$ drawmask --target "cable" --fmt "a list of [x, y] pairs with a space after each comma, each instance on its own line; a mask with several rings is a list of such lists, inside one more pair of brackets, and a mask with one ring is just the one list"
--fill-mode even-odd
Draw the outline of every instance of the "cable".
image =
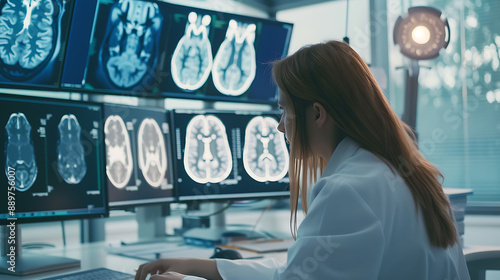
[[349, 0], [346, 0], [346, 16], [345, 33], [345, 38], [344, 36], [343, 41], [347, 43], [348, 45], [349, 43], [348, 30], [348, 26], [349, 10]]
[[65, 226], [64, 221], [61, 221], [62, 231], [62, 235], [63, 247], [66, 247], [66, 239], [65, 230]]
[[[219, 214], [223, 212], [229, 208], [232, 204], [234, 202], [228, 202], [228, 204], [222, 208], [212, 213], [210, 213], [202, 216], [207, 217], [214, 216]], [[187, 208], [185, 213], [188, 217], [189, 215], [189, 211]]]

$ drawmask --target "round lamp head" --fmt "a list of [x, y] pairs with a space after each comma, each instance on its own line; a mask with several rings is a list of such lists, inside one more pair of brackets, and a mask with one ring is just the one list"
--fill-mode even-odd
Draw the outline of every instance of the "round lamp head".
[[393, 35], [394, 43], [399, 45], [402, 54], [412, 59], [419, 60], [431, 59], [438, 56], [440, 50], [446, 48], [449, 43], [450, 38], [449, 23], [439, 10], [429, 7], [413, 7], [408, 10], [408, 14], [404, 17], [400, 16], [396, 22]]

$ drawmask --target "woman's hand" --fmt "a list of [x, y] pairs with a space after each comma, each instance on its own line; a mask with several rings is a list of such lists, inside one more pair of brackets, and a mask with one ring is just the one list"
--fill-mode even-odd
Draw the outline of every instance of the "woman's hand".
[[[183, 273], [188, 273], [187, 268], [187, 262], [189, 262], [189, 259], [158, 259], [158, 260], [151, 262], [143, 264], [138, 268], [135, 276], [135, 280], [144, 280], [148, 274], [154, 275], [157, 274], [164, 274], [165, 272], [176, 271]], [[158, 278], [161, 279], [178, 279], [176, 278]], [[150, 279], [155, 279], [154, 277]], [[182, 279], [183, 278], [177, 278]]]

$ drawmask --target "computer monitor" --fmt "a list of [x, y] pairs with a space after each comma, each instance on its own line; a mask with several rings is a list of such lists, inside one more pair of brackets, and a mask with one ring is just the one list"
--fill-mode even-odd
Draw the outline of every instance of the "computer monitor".
[[169, 116], [165, 110], [161, 109], [105, 104], [104, 109], [105, 121], [103, 127], [105, 137], [106, 159], [106, 171], [109, 196], [109, 206], [115, 208], [144, 205], [156, 203], [170, 202], [174, 200], [173, 191], [173, 183], [171, 141], [169, 120]]
[[[0, 138], [2, 158], [2, 179], [8, 183], [8, 188], [0, 193], [0, 225], [8, 225], [26, 223], [106, 216], [108, 212], [106, 194], [104, 168], [102, 124], [102, 110], [100, 105], [95, 104], [17, 96], [0, 95]], [[35, 256], [23, 254], [16, 266], [16, 274], [29, 274], [59, 267], [66, 262], [57, 258], [52, 263], [49, 256]], [[11, 273], [4, 268], [6, 263], [2, 258], [1, 271]], [[33, 268], [37, 265], [49, 265], [53, 268]], [[71, 260], [68, 264], [79, 265], [79, 261]], [[16, 246], [20, 249], [20, 239]]]
[[78, 88], [90, 92], [141, 96], [185, 98], [260, 103], [275, 103], [278, 88], [272, 83], [270, 62], [287, 55], [293, 24], [189, 7], [158, 1], [127, 1], [75, 0], [74, 23], [71, 28], [66, 61], [61, 82], [62, 88]]
[[277, 112], [234, 112], [212, 111], [173, 111], [173, 124], [176, 170], [176, 184], [177, 194], [180, 201], [196, 200], [200, 201], [241, 200], [260, 198], [285, 197], [289, 195], [289, 180], [288, 176], [289, 154], [284, 135], [277, 130], [278, 122]]
[[169, 20], [169, 31], [165, 65], [169, 75], [163, 79], [160, 89], [164, 96], [174, 97], [258, 103], [275, 103], [277, 94], [277, 87], [272, 83], [270, 62], [282, 58], [287, 55], [293, 24], [264, 19], [177, 5], [172, 5]]
[[[83, 20], [77, 25], [72, 25], [68, 55], [81, 56], [72, 59], [78, 60], [77, 64], [66, 63], [61, 87], [66, 88], [76, 87], [90, 92], [145, 96], [154, 95], [157, 91], [158, 79], [162, 79], [157, 71], [162, 59], [163, 54], [162, 49], [167, 39], [163, 17], [168, 14], [168, 4], [158, 1], [115, 1], [93, 0], [77, 0], [76, 5], [79, 14], [74, 16]], [[72, 72], [76, 67], [76, 73]]]
[[61, 72], [72, 11], [73, 0], [53, 0], [51, 1], [0, 1], [0, 84], [4, 87], [59, 88]]

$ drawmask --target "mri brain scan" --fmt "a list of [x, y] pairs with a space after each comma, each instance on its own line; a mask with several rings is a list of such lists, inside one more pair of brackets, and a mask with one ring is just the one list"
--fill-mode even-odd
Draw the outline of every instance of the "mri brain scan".
[[130, 139], [123, 119], [119, 116], [115, 115], [111, 115], [106, 120], [104, 127], [106, 152], [107, 156], [106, 173], [109, 180], [116, 188], [122, 188], [126, 186], [130, 179], [133, 169], [133, 163]]
[[150, 118], [147, 118], [142, 121], [138, 131], [138, 147], [139, 167], [142, 171], [142, 173], [148, 184], [154, 187], [159, 187], [164, 180], [167, 168], [167, 158], [165, 142], [159, 126], [155, 120]]
[[58, 158], [57, 166], [59, 173], [66, 183], [71, 184], [79, 184], [87, 172], [87, 168], [85, 160], [85, 154], [83, 146], [80, 139], [81, 131], [81, 127], [75, 115], [71, 114], [67, 114], [62, 117], [58, 125], [59, 135], [59, 140], [57, 144], [57, 160]]
[[212, 56], [211, 45], [208, 36], [211, 19], [210, 15], [198, 16], [195, 12], [191, 12], [188, 16], [188, 20], [186, 27], [185, 35], [179, 41], [173, 54], [171, 65], [172, 77], [176, 85], [180, 88], [187, 91], [193, 91], [199, 89], [207, 80], [212, 68]]
[[6, 157], [5, 172], [8, 177], [8, 168], [10, 167], [16, 170], [15, 186], [17, 191], [26, 191], [32, 186], [36, 179], [38, 169], [36, 165], [33, 143], [30, 137], [31, 127], [26, 117], [23, 113], [12, 113], [5, 127], [8, 136], [8, 140], [6, 146]]
[[121, 0], [112, 7], [110, 14], [108, 26], [112, 28], [102, 46], [100, 61], [108, 76], [111, 82], [119, 88], [129, 88], [139, 83], [147, 73], [153, 70], [156, 64], [158, 48], [158, 35], [160, 31], [162, 20], [157, 3], [143, 1]]
[[255, 24], [249, 24], [239, 23], [234, 20], [230, 20], [226, 34], [226, 38], [221, 45], [215, 57], [212, 72], [213, 81], [218, 91], [225, 95], [234, 96], [238, 96], [244, 93], [250, 86], [255, 78], [256, 66], [256, 58], [254, 45], [256, 26]]
[[289, 156], [285, 141], [284, 135], [277, 130], [278, 123], [274, 118], [257, 116], [249, 122], [245, 131], [245, 141], [243, 155], [243, 161], [246, 172], [254, 179], [259, 182], [272, 181], [277, 181], [283, 178], [287, 174], [289, 163]]
[[62, 4], [63, 0], [7, 0], [1, 9], [0, 20], [0, 72], [9, 79], [17, 81], [22, 81], [30, 79], [39, 73], [59, 50], [58, 46]]
[[228, 177], [232, 169], [232, 159], [231, 152], [227, 136], [225, 127], [221, 120], [215, 116], [211, 115], [199, 115], [192, 118], [187, 127], [186, 138], [186, 144], [184, 154], [184, 166], [187, 173], [195, 182], [202, 183], [217, 183], [222, 181]]

